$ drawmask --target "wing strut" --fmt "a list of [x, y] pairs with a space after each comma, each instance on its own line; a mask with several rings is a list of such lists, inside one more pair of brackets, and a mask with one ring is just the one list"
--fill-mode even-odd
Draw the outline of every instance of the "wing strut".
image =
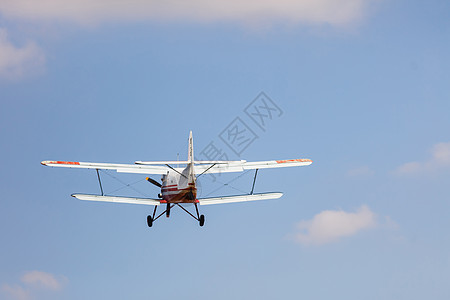
[[187, 179], [188, 179], [185, 175], [178, 171], [174, 168], [168, 164], [165, 165], [168, 167], [179, 174]]
[[214, 167], [217, 163], [215, 163], [213, 164], [200, 174], [197, 176], [196, 175], [196, 180], [201, 176], [207, 172], [209, 170]]
[[99, 171], [100, 170], [96, 169], [98, 179], [101, 191], [101, 195], [104, 196], [104, 194], [101, 181], [99, 173]]
[[252, 187], [250, 194], [251, 195], [253, 195], [254, 187], [255, 187], [256, 179], [258, 171], [258, 169], [256, 169], [255, 172], [255, 174]]

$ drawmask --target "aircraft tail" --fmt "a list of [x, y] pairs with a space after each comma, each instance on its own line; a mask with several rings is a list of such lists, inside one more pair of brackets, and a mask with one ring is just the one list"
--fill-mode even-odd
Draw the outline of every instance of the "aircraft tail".
[[190, 131], [189, 137], [188, 156], [188, 163], [187, 168], [189, 173], [188, 180], [188, 185], [192, 185], [193, 191], [191, 191], [192, 195], [192, 199], [196, 199], [196, 194], [195, 181], [196, 179], [194, 171], [194, 159], [193, 142], [193, 138], [192, 131]]
[[188, 157], [188, 161], [189, 163], [193, 163], [194, 161], [193, 144], [193, 137], [192, 132], [191, 130], [189, 136], [189, 140]]

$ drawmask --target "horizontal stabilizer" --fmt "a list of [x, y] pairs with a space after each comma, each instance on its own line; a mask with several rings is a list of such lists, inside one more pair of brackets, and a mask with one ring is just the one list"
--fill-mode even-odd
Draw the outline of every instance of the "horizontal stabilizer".
[[221, 197], [209, 198], [198, 199], [200, 205], [224, 204], [229, 203], [242, 202], [262, 200], [276, 199], [280, 198], [283, 194], [279, 192], [276, 192], [272, 193], [265, 193], [248, 195], [228, 196]]
[[[163, 165], [170, 164], [168, 165], [179, 164], [187, 164], [191, 162], [187, 161], [136, 161], [135, 164], [142, 165]], [[205, 161], [194, 161], [194, 164], [241, 164], [246, 162], [245, 160], [235, 161], [221, 161], [217, 160], [213, 161], [209, 161], [203, 160]]]
[[94, 201], [110, 202], [117, 203], [139, 204], [144, 205], [151, 205], [155, 206], [160, 205], [160, 201], [156, 199], [142, 198], [123, 197], [119, 196], [103, 196], [99, 195], [81, 194], [72, 194], [72, 197], [74, 197], [81, 200]]

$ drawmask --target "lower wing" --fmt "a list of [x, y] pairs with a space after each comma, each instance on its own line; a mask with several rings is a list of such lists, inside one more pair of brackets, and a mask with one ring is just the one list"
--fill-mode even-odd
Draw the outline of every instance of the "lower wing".
[[[201, 205], [224, 204], [229, 203], [243, 202], [263, 200], [276, 199], [280, 198], [284, 194], [277, 192], [272, 193], [265, 193], [246, 195], [228, 196], [209, 198], [204, 198], [198, 199], [198, 203]], [[147, 198], [121, 197], [123, 196], [106, 196], [86, 194], [73, 194], [71, 196], [81, 200], [106, 202], [121, 203], [133, 204], [150, 205], [157, 206], [161, 204], [160, 200]]]
[[246, 195], [230, 196], [219, 197], [198, 199], [200, 205], [225, 204], [228, 203], [242, 202], [262, 200], [276, 199], [280, 198], [283, 194], [278, 192], [273, 192], [275, 193], [266, 193]]
[[156, 199], [142, 198], [123, 197], [119, 196], [102, 196], [98, 195], [82, 194], [72, 194], [72, 197], [74, 197], [81, 200], [94, 201], [110, 202], [117, 203], [125, 203], [134, 204], [151, 205], [156, 206], [160, 205], [160, 201]]

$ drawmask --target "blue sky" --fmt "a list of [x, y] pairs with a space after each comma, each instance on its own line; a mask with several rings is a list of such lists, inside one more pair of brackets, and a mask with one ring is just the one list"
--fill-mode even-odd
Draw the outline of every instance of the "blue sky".
[[[105, 5], [106, 1], [67, 1], [47, 0], [40, 5], [10, 0], [0, 2], [0, 127], [2, 166], [0, 170], [0, 237], [0, 299], [5, 299], [182, 298], [193, 299], [300, 299], [381, 299], [448, 299], [450, 271], [449, 206], [448, 179], [450, 175], [450, 90], [450, 30], [448, 1], [357, 0], [289, 1], [240, 1], [240, 5], [193, 0], [188, 7], [176, 1], [166, 5], [137, 0]], [[42, 159], [129, 163], [140, 160], [186, 159], [188, 131], [193, 130], [196, 155], [213, 140], [233, 159], [256, 160], [310, 158], [315, 162], [308, 167], [260, 171], [255, 191], [284, 191], [282, 199], [260, 202], [201, 207], [207, 221], [203, 228], [181, 211], [174, 210], [170, 219], [162, 218], [149, 230], [145, 220], [152, 207], [78, 201], [69, 194], [99, 192], [94, 171], [48, 168], [39, 165]], [[238, 158], [217, 136], [238, 116], [259, 136]], [[269, 122], [263, 132], [243, 111], [263, 90], [284, 112]], [[140, 176], [109, 173], [128, 183], [139, 181], [134, 188], [153, 198], [159, 191]], [[216, 194], [234, 194], [238, 190], [250, 191], [253, 173], [246, 174]], [[203, 196], [222, 186], [205, 176], [201, 180]], [[122, 187], [120, 183], [106, 174], [102, 174], [107, 193]], [[133, 189], [121, 189], [118, 194], [136, 194]], [[220, 177], [222, 183], [233, 179], [237, 174]]]

